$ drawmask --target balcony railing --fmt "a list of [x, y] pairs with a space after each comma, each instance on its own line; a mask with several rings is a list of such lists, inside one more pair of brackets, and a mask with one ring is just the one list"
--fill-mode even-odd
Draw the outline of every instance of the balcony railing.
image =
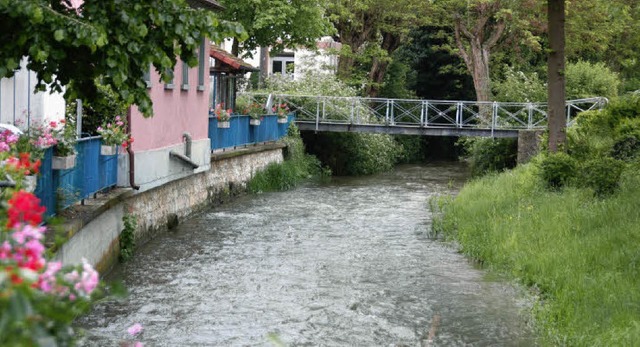
[[37, 187], [35, 191], [36, 196], [41, 200], [41, 204], [46, 208], [45, 215], [50, 216], [55, 215], [58, 211], [90, 197], [99, 192], [115, 186], [117, 182], [117, 168], [118, 164], [117, 155], [100, 155], [101, 137], [96, 137], [80, 138], [76, 145], [77, 156], [75, 166], [67, 170], [52, 170], [52, 158], [53, 152], [52, 148], [47, 149], [41, 165]]
[[251, 117], [243, 115], [233, 115], [230, 120], [230, 128], [219, 128], [217, 119], [213, 117], [209, 117], [209, 137], [211, 141], [211, 151], [226, 149], [230, 149], [255, 144], [275, 141], [286, 135], [289, 124], [293, 121], [294, 117], [290, 115], [287, 120], [287, 123], [278, 123], [277, 115], [265, 115], [261, 117], [260, 125], [249, 125]]

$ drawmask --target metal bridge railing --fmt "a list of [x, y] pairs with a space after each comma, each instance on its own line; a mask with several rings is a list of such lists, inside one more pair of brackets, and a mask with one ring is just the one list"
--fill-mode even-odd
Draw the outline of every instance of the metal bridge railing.
[[[467, 128], [488, 129], [537, 129], [547, 127], [547, 103], [484, 102], [468, 101], [454, 101], [344, 97], [251, 93], [244, 93], [243, 95], [263, 105], [274, 103], [287, 103], [291, 111], [296, 113], [297, 121], [321, 123], [418, 127]], [[572, 125], [579, 112], [603, 108], [609, 101], [605, 98], [599, 97], [566, 101], [567, 124]]]

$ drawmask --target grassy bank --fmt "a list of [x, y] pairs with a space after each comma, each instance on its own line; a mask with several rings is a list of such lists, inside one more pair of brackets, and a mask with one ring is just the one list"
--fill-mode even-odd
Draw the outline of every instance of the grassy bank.
[[605, 198], [598, 197], [592, 189], [568, 187], [558, 192], [548, 191], [538, 172], [538, 166], [530, 164], [505, 173], [486, 177], [467, 184], [455, 199], [441, 205], [444, 215], [434, 227], [449, 237], [457, 239], [464, 253], [483, 262], [488, 268], [507, 274], [533, 289], [540, 299], [534, 310], [542, 341], [546, 345], [595, 346], [632, 346], [640, 341], [640, 199], [640, 164], [631, 165], [623, 172], [617, 192]]
[[288, 135], [282, 139], [287, 146], [284, 163], [273, 163], [269, 165], [263, 170], [256, 173], [248, 183], [248, 190], [253, 193], [288, 190], [294, 187], [304, 180], [314, 177], [330, 176], [331, 172], [322, 168], [319, 160], [313, 156], [305, 153], [304, 145], [300, 137], [299, 131], [295, 124], [291, 124], [288, 130]]

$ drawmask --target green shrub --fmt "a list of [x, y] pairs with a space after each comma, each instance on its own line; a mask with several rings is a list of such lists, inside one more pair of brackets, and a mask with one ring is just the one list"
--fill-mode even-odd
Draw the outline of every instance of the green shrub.
[[563, 152], [557, 152], [546, 156], [538, 163], [539, 167], [540, 176], [548, 189], [557, 190], [570, 184], [574, 179], [576, 175], [576, 171], [577, 167], [576, 162], [571, 156]]
[[578, 185], [580, 186], [592, 188], [597, 195], [601, 197], [610, 195], [616, 191], [619, 186], [620, 177], [625, 166], [623, 162], [609, 157], [602, 157], [587, 161], [580, 165]]
[[316, 157], [306, 154], [297, 126], [292, 122], [289, 127], [287, 136], [282, 141], [287, 145], [285, 159], [284, 163], [273, 163], [269, 165], [263, 170], [256, 173], [248, 183], [247, 187], [250, 192], [256, 193], [270, 191], [279, 191], [291, 189], [297, 185], [303, 180], [316, 176], [331, 176], [331, 171], [322, 168], [320, 162]]
[[396, 135], [393, 137], [396, 142], [401, 147], [401, 151], [397, 162], [404, 163], [416, 163], [423, 162], [425, 158], [425, 147], [426, 143], [423, 136], [405, 135]]
[[133, 215], [126, 214], [122, 219], [124, 225], [124, 229], [122, 231], [119, 236], [119, 242], [120, 250], [119, 259], [121, 262], [125, 262], [133, 257], [136, 245], [134, 232], [137, 227], [137, 218]]
[[[115, 117], [118, 116], [124, 117], [127, 110], [126, 103], [119, 99], [118, 95], [109, 86], [97, 85], [97, 94], [93, 100], [83, 100], [82, 132], [91, 135], [98, 135], [97, 129], [104, 122], [115, 122]], [[66, 115], [75, 115], [77, 104], [75, 100], [67, 100]]]
[[611, 156], [616, 159], [620, 160], [627, 161], [631, 160], [637, 157], [640, 152], [640, 132], [628, 134], [622, 136], [616, 140], [611, 151]]
[[503, 139], [493, 138], [461, 138], [459, 142], [464, 148], [466, 153], [465, 158], [469, 161], [472, 175], [475, 176], [481, 176], [488, 173], [494, 172], [498, 172], [515, 167], [517, 163], [517, 140], [508, 138]]
[[577, 99], [602, 96], [603, 97], [611, 98], [617, 96], [620, 83], [619, 75], [614, 72], [603, 63], [592, 63], [584, 61], [579, 61], [575, 63], [568, 63], [566, 66], [566, 93], [567, 99]]
[[504, 77], [493, 82], [493, 89], [496, 101], [505, 102], [542, 102], [547, 100], [547, 88], [544, 80], [540, 79], [536, 72], [526, 73], [521, 71], [517, 71], [512, 67], [506, 65], [504, 72]]

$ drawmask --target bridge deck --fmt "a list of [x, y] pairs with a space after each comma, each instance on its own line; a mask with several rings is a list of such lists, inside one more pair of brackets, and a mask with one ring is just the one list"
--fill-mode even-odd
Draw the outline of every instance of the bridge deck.
[[[548, 119], [546, 103], [530, 103], [459, 101], [366, 98], [245, 93], [253, 102], [264, 106], [269, 113], [273, 104], [286, 104], [296, 116], [296, 122], [301, 130], [309, 130], [321, 132], [356, 132], [394, 134], [443, 136], [517, 137], [520, 130], [537, 130], [546, 128]], [[602, 108], [607, 102], [606, 98], [590, 98], [566, 101], [567, 126], [572, 125], [579, 112]]]
[[504, 138], [517, 138], [519, 129], [501, 129], [479, 128], [463, 128], [441, 127], [430, 126], [422, 127], [415, 125], [382, 125], [360, 124], [329, 123], [325, 122], [316, 124], [312, 121], [297, 120], [296, 124], [301, 131], [336, 132], [350, 132], [373, 133], [405, 135], [438, 136], [474, 136]]

